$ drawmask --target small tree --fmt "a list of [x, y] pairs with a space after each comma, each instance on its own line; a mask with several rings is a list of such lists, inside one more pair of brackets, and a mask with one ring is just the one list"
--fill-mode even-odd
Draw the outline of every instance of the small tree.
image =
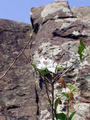
[[[46, 88], [46, 92], [48, 99], [48, 101], [50, 105], [52, 117], [52, 120], [71, 120], [73, 117], [75, 113], [76, 112], [69, 113], [70, 109], [70, 103], [73, 99], [74, 101], [74, 94], [76, 90], [74, 87], [75, 86], [67, 86], [64, 80], [63, 76], [67, 73], [68, 73], [70, 69], [72, 69], [73, 66], [77, 64], [78, 64], [84, 60], [84, 57], [83, 52], [86, 48], [82, 41], [83, 40], [80, 40], [80, 44], [78, 48], [78, 55], [79, 53], [80, 60], [76, 59], [74, 63], [70, 66], [67, 68], [62, 67], [64, 66], [58, 66], [57, 63], [52, 60], [48, 59], [48, 58], [46, 59], [42, 57], [40, 61], [40, 64], [32, 64], [36, 72], [37, 70], [44, 83]], [[67, 111], [66, 115], [65, 113], [57, 113], [57, 108], [59, 104], [63, 104], [62, 103], [61, 97], [64, 96], [66, 98], [67, 104], [67, 108], [66, 106]], [[56, 98], [55, 99], [54, 90], [54, 86], [57, 81], [59, 81], [59, 84], [61, 84], [63, 89], [62, 88], [61, 95], [62, 96], [60, 96]]]

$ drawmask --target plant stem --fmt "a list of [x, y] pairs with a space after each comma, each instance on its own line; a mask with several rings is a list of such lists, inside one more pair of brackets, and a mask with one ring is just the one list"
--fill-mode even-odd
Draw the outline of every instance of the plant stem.
[[[48, 91], [49, 91], [47, 87], [46, 86], [45, 84], [46, 92], [47, 95], [49, 101], [50, 99], [49, 95]], [[49, 102], [49, 103], [51, 107], [51, 102]]]
[[68, 120], [69, 116], [69, 101], [68, 99], [67, 110], [67, 120]]
[[52, 90], [52, 103], [51, 107], [52, 113], [52, 120], [54, 120], [54, 84], [53, 83], [51, 84]]

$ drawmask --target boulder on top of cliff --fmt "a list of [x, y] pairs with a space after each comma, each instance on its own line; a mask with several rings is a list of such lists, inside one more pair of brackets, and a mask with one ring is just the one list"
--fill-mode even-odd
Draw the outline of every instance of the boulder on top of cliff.
[[55, 1], [51, 3], [50, 3], [47, 5], [37, 8], [32, 8], [31, 11], [31, 19], [33, 27], [38, 30], [39, 25], [46, 22], [46, 21], [50, 20], [54, 20], [60, 18], [61, 18], [61, 19], [74, 17], [70, 9], [67, 1]]

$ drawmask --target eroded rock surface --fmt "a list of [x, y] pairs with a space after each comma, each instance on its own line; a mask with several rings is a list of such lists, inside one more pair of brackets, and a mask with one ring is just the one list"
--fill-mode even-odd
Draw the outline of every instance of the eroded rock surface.
[[71, 9], [74, 15], [82, 19], [90, 19], [90, 13], [89, 15], [90, 10], [90, 7], [88, 6], [86, 7], [72, 7]]
[[[30, 41], [30, 37], [29, 37], [31, 30], [31, 25], [23, 23], [19, 23], [14, 21], [6, 20], [1, 19], [0, 22], [0, 120], [4, 120], [4, 116], [5, 117], [9, 120], [35, 120], [36, 111], [35, 94], [35, 86], [32, 74], [32, 68], [29, 62], [27, 61], [30, 60], [30, 53], [29, 44], [26, 48], [23, 54], [18, 57], [18, 58], [13, 66], [6, 75], [6, 76], [1, 79], [1, 76], [6, 72], [9, 67], [24, 48], [29, 41]], [[27, 56], [28, 60], [26, 58], [25, 55]]]
[[[79, 12], [76, 14], [71, 12], [71, 10], [68, 6], [67, 2], [62, 2], [60, 1], [53, 3], [45, 6], [41, 13], [37, 14], [39, 15], [37, 19], [34, 20], [33, 18], [35, 18], [35, 9], [38, 10], [36, 9], [38, 8], [34, 8], [34, 13], [32, 9], [31, 13], [32, 12], [33, 25], [37, 24], [36, 23], [37, 20], [39, 24], [40, 26], [36, 37], [35, 42], [33, 42], [32, 50], [33, 52], [33, 61], [38, 64], [38, 63], [43, 55], [44, 58], [48, 58], [52, 59], [60, 65], [64, 66], [64, 67], [68, 66], [69, 67], [77, 58], [78, 60], [78, 52], [79, 40], [82, 39], [84, 43], [87, 46], [88, 50], [89, 53], [90, 49], [90, 36], [89, 34], [90, 24], [89, 22], [90, 18], [89, 16], [86, 21], [86, 18], [86, 17], [82, 19], [81, 17], [77, 17], [77, 16], [79, 13]], [[83, 61], [85, 62], [78, 64], [80, 65], [73, 66], [73, 70], [69, 71], [69, 73], [65, 76], [64, 77], [68, 85], [72, 84], [77, 87], [78, 90], [79, 88], [79, 95], [77, 96], [76, 103], [73, 104], [71, 110], [74, 111], [76, 110], [77, 111], [75, 116], [74, 116], [73, 120], [89, 120], [90, 118], [89, 111], [90, 113], [90, 93], [89, 95], [90, 89], [90, 61], [90, 53], [89, 56]], [[40, 103], [41, 103], [39, 107], [41, 111], [41, 116], [42, 120], [50, 119], [49, 116], [50, 109], [49, 111], [48, 106], [47, 100], [45, 98], [43, 102], [42, 96], [42, 92], [37, 92], [39, 93]], [[62, 12], [62, 8], [65, 9], [64, 8], [69, 10], [69, 15], [66, 16], [67, 13], [65, 12], [66, 14], [63, 13], [63, 18], [61, 14], [57, 17], [53, 16], [55, 15]], [[56, 93], [54, 94], [58, 94], [60, 93], [60, 89], [58, 89], [58, 85], [54, 85], [57, 87], [55, 87]], [[46, 20], [43, 24], [39, 21], [38, 20], [38, 18], [43, 18], [43, 20]], [[64, 7], [61, 7], [61, 9], [57, 10], [55, 9], [58, 8], [58, 7], [59, 2], [62, 6], [65, 5]], [[47, 11], [49, 8], [50, 6], [50, 13], [46, 12], [45, 14], [45, 10]], [[55, 7], [56, 8], [51, 7], [54, 3]], [[46, 110], [46, 106], [47, 105], [47, 110]], [[47, 104], [45, 106], [45, 103], [47, 103]], [[45, 96], [44, 94], [43, 99]], [[83, 15], [85, 13], [84, 11]], [[45, 112], [45, 110], [46, 111], [46, 115]], [[47, 17], [49, 16], [50, 18]]]
[[38, 8], [32, 8], [31, 11], [31, 18], [32, 24], [35, 29], [36, 33], [37, 32], [41, 24], [42, 24], [48, 21], [49, 20], [54, 20], [60, 18], [62, 19], [67, 18], [72, 18], [73, 16], [73, 15], [70, 9], [69, 8], [68, 3], [65, 1], [56, 1], [49, 4]]

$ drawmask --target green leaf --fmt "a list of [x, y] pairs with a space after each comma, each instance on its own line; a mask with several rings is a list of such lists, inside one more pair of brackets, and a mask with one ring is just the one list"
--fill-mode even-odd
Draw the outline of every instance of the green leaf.
[[72, 112], [68, 120], [72, 120], [72, 119], [76, 112]]
[[51, 105], [51, 100], [49, 99], [48, 100], [48, 101]]
[[86, 47], [83, 42], [84, 41], [80, 40], [80, 44], [85, 50]]
[[56, 113], [56, 118], [59, 120], [66, 120], [66, 115], [63, 113], [58, 113], [57, 115]]
[[84, 41], [80, 40], [80, 46], [78, 48], [78, 53], [80, 57], [80, 61], [81, 59], [82, 61], [83, 53], [82, 54], [83, 51], [86, 47], [83, 42]]
[[77, 89], [73, 86], [67, 86], [71, 92], [75, 92], [76, 90]]
[[36, 64], [32, 64], [33, 67], [36, 68], [37, 68]]
[[60, 100], [60, 98], [57, 98], [55, 101], [55, 112], [56, 112], [58, 104]]
[[64, 92], [62, 92], [62, 95], [66, 97], [68, 100], [69, 98], [69, 94]]
[[57, 71], [62, 69], [64, 67], [60, 66], [62, 67], [56, 67], [56, 69]]
[[70, 88], [69, 89], [71, 92], [74, 88], [75, 87], [71, 85], [66, 87]]
[[34, 30], [32, 30], [32, 32], [30, 34], [30, 39], [33, 35]]
[[46, 68], [47, 69], [39, 69], [40, 73], [44, 75], [45, 75], [51, 72]]
[[45, 82], [45, 86], [47, 90], [49, 86], [48, 82]]
[[71, 91], [74, 92], [76, 91], [76, 88], [75, 88]]

